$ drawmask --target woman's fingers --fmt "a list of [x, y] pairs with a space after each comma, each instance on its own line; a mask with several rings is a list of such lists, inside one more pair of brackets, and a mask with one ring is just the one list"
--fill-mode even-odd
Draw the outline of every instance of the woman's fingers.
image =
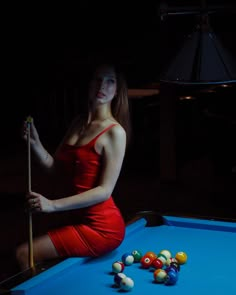
[[27, 195], [27, 201], [29, 209], [35, 211], [40, 211], [41, 209], [40, 199], [35, 193], [31, 193]]

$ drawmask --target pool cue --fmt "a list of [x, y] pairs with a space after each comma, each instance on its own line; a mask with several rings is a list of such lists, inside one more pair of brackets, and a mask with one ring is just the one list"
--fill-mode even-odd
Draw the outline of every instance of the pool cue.
[[[26, 121], [27, 125], [27, 144], [28, 168], [28, 193], [32, 192], [31, 191], [31, 151], [30, 138], [30, 134], [31, 128], [32, 118], [29, 116]], [[34, 264], [33, 253], [33, 234], [32, 217], [32, 213], [29, 209], [28, 212], [28, 230], [29, 238], [28, 236], [29, 248], [29, 264], [30, 268], [34, 270], [35, 266]]]

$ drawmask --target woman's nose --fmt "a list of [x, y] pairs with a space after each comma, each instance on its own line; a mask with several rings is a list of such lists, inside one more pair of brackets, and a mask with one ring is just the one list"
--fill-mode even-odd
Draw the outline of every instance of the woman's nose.
[[100, 89], [104, 89], [105, 85], [105, 81], [103, 79], [100, 84]]

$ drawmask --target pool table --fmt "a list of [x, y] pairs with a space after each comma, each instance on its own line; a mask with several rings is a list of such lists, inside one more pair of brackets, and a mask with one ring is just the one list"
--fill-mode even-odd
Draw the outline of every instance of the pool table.
[[124, 273], [134, 280], [134, 286], [132, 290], [127, 292], [136, 295], [169, 294], [174, 295], [225, 294], [229, 295], [236, 294], [236, 222], [233, 220], [220, 220], [203, 218], [162, 215], [151, 212], [144, 214], [138, 214], [135, 219], [127, 225], [125, 240], [116, 250], [102, 257], [96, 258], [68, 258], [24, 282], [19, 284], [11, 289], [11, 294], [48, 295], [54, 294], [61, 295], [71, 295], [81, 294], [85, 295], [100, 294], [104, 295], [109, 294], [114, 294], [125, 293], [128, 291], [121, 291], [114, 283], [114, 275], [112, 272], [112, 263], [117, 260], [121, 260], [122, 255], [127, 252], [131, 252], [135, 249], [139, 249], [143, 254], [148, 251], [152, 251], [158, 253], [163, 249], [167, 249], [171, 252], [173, 257], [179, 251], [187, 252], [188, 258], [187, 262], [181, 266], [178, 280], [175, 285], [168, 286], [164, 284], [154, 282], [153, 273], [153, 269], [143, 269], [139, 261], [131, 265], [125, 266]]

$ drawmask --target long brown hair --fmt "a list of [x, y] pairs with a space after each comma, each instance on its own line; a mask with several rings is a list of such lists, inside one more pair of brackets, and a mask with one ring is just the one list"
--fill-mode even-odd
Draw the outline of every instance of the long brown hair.
[[[113, 62], [107, 61], [100, 62], [96, 64], [92, 71], [89, 75], [88, 81], [90, 81], [92, 76], [94, 73], [94, 69], [96, 70], [100, 67], [106, 65], [114, 68], [116, 76], [117, 84], [117, 94], [113, 99], [111, 105], [111, 111], [113, 116], [117, 121], [124, 129], [126, 131], [127, 145], [130, 141], [131, 133], [131, 126], [130, 113], [128, 95], [128, 88], [126, 80], [124, 75], [121, 69], [118, 65]], [[84, 109], [83, 113], [80, 113], [80, 118], [78, 118], [80, 127], [80, 132], [82, 132], [86, 127], [88, 123], [89, 114], [90, 110], [89, 101], [84, 104]]]
[[117, 93], [115, 97], [113, 98], [111, 106], [113, 116], [120, 124], [125, 130], [126, 131], [127, 139], [128, 143], [130, 141], [131, 129], [130, 114], [128, 96], [128, 89], [125, 77], [121, 70], [120, 70], [118, 66], [114, 66], [115, 71], [117, 80]]

